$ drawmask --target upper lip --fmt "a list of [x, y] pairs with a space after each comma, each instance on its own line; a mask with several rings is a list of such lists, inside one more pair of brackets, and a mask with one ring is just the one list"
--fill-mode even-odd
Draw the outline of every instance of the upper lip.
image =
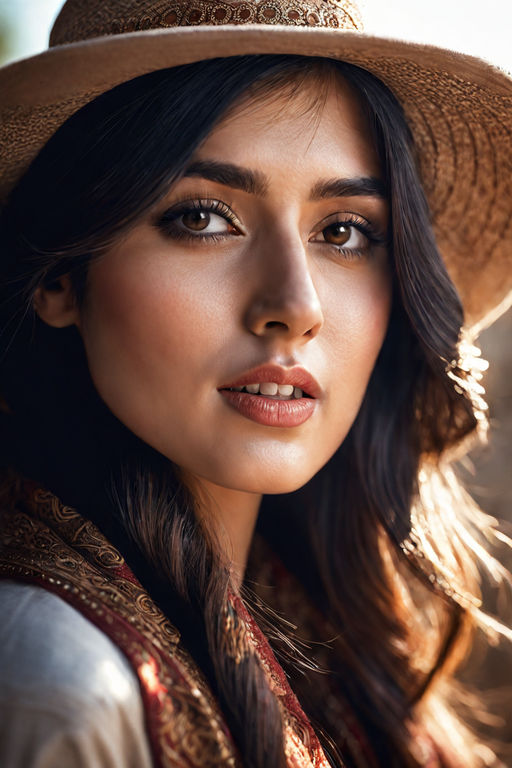
[[320, 385], [310, 373], [302, 367], [298, 366], [290, 368], [285, 368], [277, 365], [267, 364], [252, 369], [242, 374], [238, 377], [219, 387], [219, 389], [227, 389], [235, 387], [242, 387], [248, 384], [270, 382], [274, 382], [279, 385], [290, 384], [300, 389], [312, 398], [318, 398], [322, 393]]

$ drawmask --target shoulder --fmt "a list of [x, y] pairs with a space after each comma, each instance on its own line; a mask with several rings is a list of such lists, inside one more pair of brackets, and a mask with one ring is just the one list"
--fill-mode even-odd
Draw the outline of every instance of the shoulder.
[[45, 755], [45, 765], [87, 766], [100, 765], [110, 768], [146, 767], [151, 765], [144, 721], [144, 714], [138, 681], [127, 660], [110, 639], [72, 607], [58, 597], [39, 587], [7, 581], [0, 583], [0, 608], [2, 619], [0, 626], [0, 764], [17, 768], [22, 766], [39, 766], [38, 755]]

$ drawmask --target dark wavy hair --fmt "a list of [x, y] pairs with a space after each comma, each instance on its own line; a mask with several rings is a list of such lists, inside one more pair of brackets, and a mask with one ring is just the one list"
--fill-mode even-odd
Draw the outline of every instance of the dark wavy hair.
[[[251, 56], [218, 59], [155, 72], [121, 85], [95, 99], [71, 117], [40, 152], [0, 213], [0, 240], [3, 272], [0, 390], [5, 400], [3, 462], [39, 481], [93, 520], [121, 551], [143, 584], [180, 631], [218, 696], [246, 766], [256, 768], [285, 766], [282, 713], [255, 656], [249, 653], [237, 664], [229, 653], [229, 564], [224, 562], [212, 533], [197, 520], [195, 500], [181, 481], [179, 469], [133, 435], [106, 409], [93, 388], [78, 331], [46, 327], [33, 313], [32, 298], [39, 284], [51, 290], [60, 276], [70, 274], [78, 303], [87, 295], [87, 266], [160, 199], [184, 171], [191, 155], [216, 124], [241, 98], [259, 100], [288, 87], [290, 98], [313, 78], [320, 95], [326, 82], [341, 76], [357, 91], [373, 134], [390, 203], [394, 299], [388, 331], [357, 419], [339, 451], [307, 486], [294, 494], [265, 499], [259, 527], [328, 618], [338, 637], [330, 671], [363, 725], [384, 766], [420, 766], [414, 750], [414, 728], [424, 726], [447, 756], [452, 733], [464, 727], [454, 714], [448, 717], [452, 673], [468, 645], [468, 628], [484, 619], [477, 609], [478, 585], [473, 572], [479, 545], [492, 526], [463, 493], [449, 465], [450, 453], [485, 422], [466, 348], [461, 344], [463, 309], [436, 246], [427, 205], [415, 163], [413, 142], [399, 103], [378, 79], [358, 67], [330, 60], [282, 56]], [[318, 725], [332, 763], [354, 759], [313, 706], [303, 704]], [[284, 661], [293, 682], [299, 674], [313, 685], [316, 672], [293, 662]], [[288, 641], [285, 628], [271, 639], [278, 652]], [[469, 746], [464, 765], [479, 765], [477, 754]]]

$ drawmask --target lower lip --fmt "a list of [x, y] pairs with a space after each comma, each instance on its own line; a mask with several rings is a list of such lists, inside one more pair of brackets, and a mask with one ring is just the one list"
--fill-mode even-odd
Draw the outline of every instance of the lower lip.
[[316, 400], [312, 398], [301, 398], [293, 400], [286, 400], [272, 399], [264, 396], [229, 390], [219, 390], [221, 395], [226, 399], [230, 406], [247, 418], [261, 425], [283, 428], [297, 427], [307, 421], [313, 414], [316, 404]]

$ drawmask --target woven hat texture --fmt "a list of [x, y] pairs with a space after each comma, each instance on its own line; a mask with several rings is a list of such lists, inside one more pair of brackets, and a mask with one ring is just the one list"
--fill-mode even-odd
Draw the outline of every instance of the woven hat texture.
[[423, 184], [429, 201], [439, 248], [463, 300], [468, 324], [488, 325], [512, 300], [512, 81], [506, 74], [479, 59], [438, 48], [364, 35], [358, 7], [350, 0], [67, 0], [52, 30], [49, 51], [0, 69], [0, 201], [4, 200], [52, 133], [75, 111], [101, 93], [122, 82], [154, 70], [221, 56], [272, 53], [330, 57], [362, 66], [381, 79], [402, 103], [415, 140]]

